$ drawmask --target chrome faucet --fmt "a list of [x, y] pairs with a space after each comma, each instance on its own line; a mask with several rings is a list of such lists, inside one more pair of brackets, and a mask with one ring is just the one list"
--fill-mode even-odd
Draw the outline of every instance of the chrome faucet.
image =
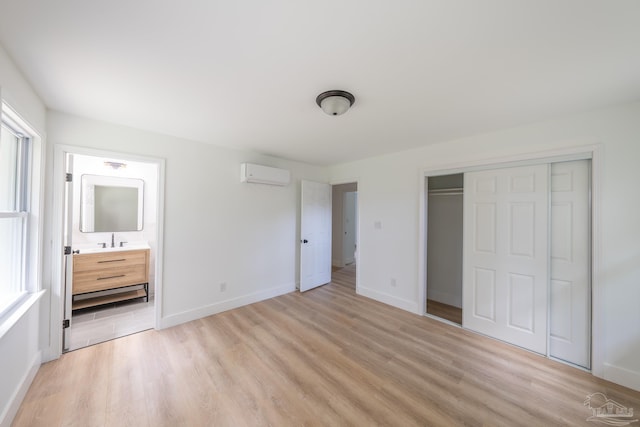
[[112, 233], [111, 240], [111, 248], [114, 248], [115, 247], [114, 234], [115, 233]]

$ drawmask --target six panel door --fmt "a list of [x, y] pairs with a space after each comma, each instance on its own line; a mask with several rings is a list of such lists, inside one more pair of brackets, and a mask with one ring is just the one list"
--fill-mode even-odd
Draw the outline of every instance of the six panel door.
[[466, 173], [464, 177], [463, 296], [463, 327], [544, 354], [547, 350], [547, 288], [549, 257], [548, 244], [548, 211], [549, 207], [548, 164]]
[[550, 305], [549, 355], [590, 369], [590, 307], [591, 303], [590, 292], [590, 251], [591, 247], [590, 230], [590, 160], [551, 163], [551, 218]]

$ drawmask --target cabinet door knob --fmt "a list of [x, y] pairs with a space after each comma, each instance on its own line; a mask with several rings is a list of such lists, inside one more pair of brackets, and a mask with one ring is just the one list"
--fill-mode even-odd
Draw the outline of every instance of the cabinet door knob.
[[309, 242], [307, 241], [309, 240], [305, 239], [301, 242], [305, 244]]

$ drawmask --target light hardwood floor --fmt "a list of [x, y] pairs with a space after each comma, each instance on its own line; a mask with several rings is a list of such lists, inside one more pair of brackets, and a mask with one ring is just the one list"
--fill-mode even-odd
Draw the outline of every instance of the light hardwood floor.
[[640, 410], [640, 393], [596, 378], [590, 374], [497, 341], [424, 317], [414, 315], [354, 294], [353, 267], [334, 272], [332, 284], [301, 294], [296, 292], [161, 331], [147, 331], [69, 353], [41, 367], [15, 419], [15, 426], [261, 426], [338, 425], [441, 426], [465, 425], [512, 426], [595, 425], [585, 420], [592, 414], [583, 404], [588, 394], [601, 392], [622, 405]]
[[439, 317], [450, 321], [459, 325], [463, 324], [462, 323], [462, 309], [460, 308], [442, 303], [428, 299], [427, 302], [427, 313], [431, 315]]

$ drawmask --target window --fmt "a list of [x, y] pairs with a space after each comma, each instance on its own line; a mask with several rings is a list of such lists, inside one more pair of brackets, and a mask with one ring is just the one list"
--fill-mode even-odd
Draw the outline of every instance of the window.
[[[30, 202], [31, 153], [31, 135], [15, 121], [3, 115], [0, 130], [0, 282], [0, 314], [6, 311], [26, 293], [28, 289], [27, 281], [29, 256]], [[6, 105], [1, 111], [6, 112]]]

